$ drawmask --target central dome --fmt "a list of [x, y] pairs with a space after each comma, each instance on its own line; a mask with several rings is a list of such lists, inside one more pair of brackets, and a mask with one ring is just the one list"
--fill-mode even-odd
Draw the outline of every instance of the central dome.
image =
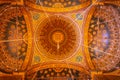
[[59, 16], [57, 15], [53, 15], [55, 16], [51, 16], [43, 20], [37, 28], [35, 35], [36, 34], [35, 38], [36, 40], [36, 45], [40, 53], [41, 53], [45, 56], [52, 59], [57, 60], [62, 60], [70, 57], [74, 55], [76, 52], [79, 46], [80, 42], [80, 33], [79, 28], [75, 22], [74, 22], [70, 19], [66, 17], [59, 15]]

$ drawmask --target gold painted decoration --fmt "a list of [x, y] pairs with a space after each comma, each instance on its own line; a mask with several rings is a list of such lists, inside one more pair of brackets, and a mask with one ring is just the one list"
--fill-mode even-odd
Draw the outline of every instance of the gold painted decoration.
[[35, 40], [36, 46], [40, 54], [44, 55], [44, 56], [54, 60], [62, 60], [73, 56], [77, 51], [79, 47], [81, 41], [81, 37], [80, 35], [81, 33], [79, 27], [75, 22], [68, 18], [64, 16], [60, 15], [53, 15], [55, 16], [50, 16], [42, 21], [40, 23], [36, 30], [35, 35]]
[[91, 3], [93, 1], [89, 0], [66, 0], [68, 1], [64, 0], [48, 0], [50, 1], [46, 0], [26, 0], [25, 3], [27, 6], [32, 8], [35, 9], [42, 11], [53, 12], [64, 12], [73, 11], [81, 9], [88, 7]]
[[60, 78], [60, 79], [64, 78], [69, 79], [67, 78], [78, 79], [90, 79], [90, 76], [88, 71], [79, 65], [70, 63], [67, 64], [63, 62], [57, 63], [59, 62], [52, 62], [48, 63], [44, 63], [35, 65], [31, 68], [28, 70], [26, 76], [27, 74], [27, 78], [28, 80], [31, 79], [45, 79]]
[[85, 80], [90, 79], [90, 75], [89, 75], [85, 73], [74, 69], [68, 68], [61, 68], [62, 69], [58, 72], [57, 70], [56, 72], [56, 69], [60, 69], [60, 68], [48, 68], [46, 69], [38, 70], [37, 72], [32, 74], [34, 76], [32, 77], [32, 76], [27, 78], [28, 80], [31, 79], [31, 78], [36, 80], [39, 79], [60, 79], [58, 80], [63, 79], [87, 79]]
[[119, 7], [111, 5], [105, 5], [107, 6], [99, 5], [101, 6], [96, 6], [95, 11], [94, 11], [92, 16], [91, 17], [88, 30], [88, 34], [86, 35], [88, 35], [87, 40], [88, 38], [88, 50], [92, 60], [93, 64], [94, 65], [96, 70], [107, 71], [112, 71], [116, 69], [117, 69], [118, 66], [120, 61], [119, 52], [120, 54], [120, 46], [119, 41], [120, 41], [119, 37], [120, 35], [119, 31], [120, 32], [119, 26], [120, 20], [119, 21], [120, 14], [119, 16], [120, 12], [120, 11]]
[[[0, 70], [4, 72], [11, 72], [23, 70], [25, 69], [28, 63], [30, 55], [31, 51], [31, 42], [32, 42], [30, 38], [31, 38], [32, 34], [31, 36], [31, 30], [28, 20], [28, 16], [26, 16], [27, 12], [26, 14], [25, 8], [24, 10], [22, 7], [13, 6], [15, 7], [12, 6], [8, 6], [10, 7], [4, 7], [4, 8], [0, 15]], [[25, 56], [29, 56], [29, 57], [27, 57]], [[29, 38], [29, 42], [28, 40]]]
[[46, 7], [53, 7], [58, 8], [65, 7], [69, 7], [82, 4], [88, 1], [91, 1], [89, 0], [74, 0], [76, 1], [69, 0], [65, 1], [67, 0], [48, 0], [50, 1], [46, 0], [28, 0], [26, 1], [30, 1], [30, 2], [35, 4], [38, 5]]
[[8, 4], [17, 5], [15, 4], [19, 5], [23, 5], [24, 3], [24, 1], [22, 0], [0, 0], [0, 4], [5, 4], [3, 5]]

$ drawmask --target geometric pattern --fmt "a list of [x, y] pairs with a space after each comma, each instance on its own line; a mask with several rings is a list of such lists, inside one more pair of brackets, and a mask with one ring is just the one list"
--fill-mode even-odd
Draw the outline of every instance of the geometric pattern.
[[70, 19], [60, 15], [53, 15], [55, 16], [51, 16], [43, 20], [38, 27], [35, 34], [36, 34], [35, 39], [36, 37], [36, 42], [35, 40], [38, 49], [40, 52], [41, 53], [47, 57], [52, 59], [59, 60], [65, 59], [72, 56], [76, 52], [79, 47], [80, 41], [80, 34], [78, 26], [72, 21]]
[[88, 43], [89, 49], [88, 47], [91, 57], [91, 58], [95, 66], [98, 70], [109, 71], [115, 69], [117, 64], [120, 62], [120, 53], [119, 55], [120, 51], [119, 52], [120, 48], [120, 43], [119, 45], [120, 38], [119, 40], [120, 36], [120, 28], [119, 30], [120, 21], [119, 19], [120, 15], [119, 8], [115, 7], [117, 6], [107, 5], [109, 6], [96, 6], [96, 8], [92, 16], [89, 27], [88, 32]]

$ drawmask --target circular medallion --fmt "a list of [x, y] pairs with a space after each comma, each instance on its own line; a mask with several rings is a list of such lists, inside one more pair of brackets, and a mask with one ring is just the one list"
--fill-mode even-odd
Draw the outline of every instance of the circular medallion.
[[50, 17], [45, 19], [41, 22], [37, 28], [37, 29], [35, 33], [35, 41], [38, 51], [44, 55], [45, 56], [51, 59], [58, 60], [62, 60], [70, 57], [74, 55], [79, 47], [80, 41], [80, 31], [78, 25], [70, 19], [66, 17], [59, 15], [53, 15], [55, 16], [50, 16]]
[[53, 42], [58, 43], [60, 43], [64, 41], [64, 37], [66, 36], [63, 35], [65, 34], [59, 31], [56, 31], [51, 35]]

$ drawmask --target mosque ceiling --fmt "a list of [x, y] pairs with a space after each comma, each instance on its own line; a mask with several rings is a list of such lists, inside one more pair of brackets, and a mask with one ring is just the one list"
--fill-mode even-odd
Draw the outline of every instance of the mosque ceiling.
[[92, 2], [91, 0], [26, 0], [25, 2], [27, 6], [28, 6], [34, 9], [43, 11], [52, 12], [61, 12], [74, 11], [84, 8], [90, 5]]
[[80, 41], [80, 36], [81, 34], [77, 24], [76, 25], [73, 21], [66, 17], [61, 15], [54, 15], [47, 18], [39, 25], [35, 34], [36, 39], [34, 39], [39, 41], [36, 41], [36, 44], [39, 49], [41, 49], [42, 54], [43, 53], [47, 53], [45, 55], [52, 58], [52, 59], [56, 58], [55, 59], [59, 60], [68, 58], [76, 52], [79, 46], [81, 39]]
[[69, 7], [77, 5], [80, 5], [88, 1], [91, 1], [89, 0], [26, 0], [29, 1], [32, 3], [45, 7], [59, 7], [57, 8], [62, 7]]
[[[25, 12], [24, 8], [22, 8], [14, 6], [15, 7], [11, 6], [7, 6], [5, 7], [4, 8], [4, 9], [0, 11], [1, 15], [0, 13], [0, 26], [1, 24], [0, 33], [0, 54], [1, 52], [0, 57], [1, 55], [0, 62], [0, 66], [2, 71], [6, 71], [10, 72], [12, 71], [21, 70], [21, 67], [28, 64], [25, 63], [24, 65], [24, 61], [27, 61], [28, 63], [28, 59], [26, 59], [26, 56], [29, 56], [31, 52], [30, 50], [31, 42], [28, 42], [28, 40], [31, 36], [31, 30], [30, 27], [26, 21], [28, 17], [24, 15], [27, 13]], [[29, 34], [30, 36], [28, 36]]]
[[105, 1], [101, 0], [100, 1], [90, 0], [16, 0], [18, 1], [12, 0], [0, 0], [0, 71], [5, 73], [20, 72], [26, 72], [27, 78], [28, 80], [32, 78], [35, 79], [39, 79], [47, 77], [47, 78], [52, 77], [74, 77], [82, 79], [90, 79], [90, 75], [92, 71], [99, 71], [105, 73], [112, 72], [120, 69], [120, 64], [120, 12], [119, 1], [113, 1], [109, 0]]
[[[91, 21], [89, 22], [88, 35], [88, 46], [89, 52], [91, 56], [91, 58], [94, 64], [97, 69], [99, 68], [99, 70], [107, 71], [114, 70], [115, 66], [119, 65], [119, 56], [118, 56], [120, 52], [119, 49], [119, 31], [120, 33], [119, 28], [120, 21], [118, 17], [120, 16], [120, 11], [119, 7], [108, 5], [105, 6], [96, 6], [96, 8], [94, 8], [93, 15], [91, 17]], [[88, 13], [90, 14], [93, 12]], [[115, 55], [117, 56], [112, 56]]]

